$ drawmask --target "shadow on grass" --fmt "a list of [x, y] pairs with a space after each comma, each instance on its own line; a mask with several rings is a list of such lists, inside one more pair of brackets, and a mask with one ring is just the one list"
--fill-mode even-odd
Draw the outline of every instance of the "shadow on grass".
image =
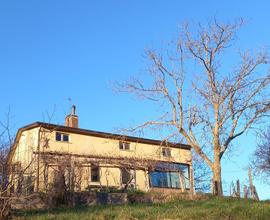
[[138, 209], [148, 206], [159, 206], [156, 204], [142, 204], [134, 203], [136, 204], [118, 205], [103, 205], [83, 206], [76, 206], [71, 208], [66, 206], [62, 206], [57, 208], [40, 210], [14, 210], [12, 214], [13, 216], [18, 217], [29, 217], [46, 215], [50, 214], [54, 215], [63, 214], [80, 214], [89, 213], [94, 213], [106, 211], [109, 209], [112, 210], [117, 210], [120, 208], [140, 208]]

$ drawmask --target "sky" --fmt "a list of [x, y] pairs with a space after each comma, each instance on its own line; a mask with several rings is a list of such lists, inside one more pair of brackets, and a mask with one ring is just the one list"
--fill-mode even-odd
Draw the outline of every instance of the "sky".
[[[247, 25], [240, 31], [239, 42], [239, 48], [256, 48], [270, 45], [269, 10], [270, 2], [266, 0], [262, 1], [208, 1], [197, 1], [193, 0], [183, 1], [139, 0], [135, 1], [127, 0], [84, 0], [71, 1], [67, 0], [16, 0], [0, 0], [0, 120], [4, 120], [6, 111], [10, 109], [11, 115], [12, 129], [14, 133], [22, 126], [37, 121], [48, 121], [50, 117], [53, 123], [63, 124], [65, 115], [69, 113], [71, 104], [76, 104], [81, 128], [103, 131], [114, 132], [118, 128], [136, 124], [145, 120], [155, 114], [155, 109], [146, 103], [140, 102], [132, 96], [114, 93], [111, 85], [114, 80], [122, 81], [142, 71], [145, 64], [143, 53], [146, 48], [154, 48], [164, 45], [176, 36], [179, 26], [184, 22], [206, 22], [214, 17], [224, 21], [230, 21], [236, 18], [242, 17], [247, 21]], [[228, 193], [228, 185], [239, 178], [241, 182], [247, 182], [247, 169], [256, 146], [256, 137], [250, 133], [236, 141], [235, 153], [230, 153], [223, 162], [223, 170], [224, 188]], [[261, 179], [256, 179], [255, 183], [261, 199], [270, 199], [270, 187], [263, 183]]]

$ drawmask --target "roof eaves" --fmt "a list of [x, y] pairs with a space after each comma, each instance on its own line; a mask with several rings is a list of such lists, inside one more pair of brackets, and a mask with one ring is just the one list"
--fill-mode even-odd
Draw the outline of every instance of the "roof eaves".
[[184, 144], [173, 143], [160, 140], [150, 139], [137, 137], [124, 135], [117, 134], [90, 130], [78, 128], [74, 128], [60, 125], [51, 124], [49, 123], [37, 122], [32, 124], [32, 126], [42, 126], [46, 128], [49, 128], [65, 132], [77, 133], [87, 135], [105, 138], [115, 139], [120, 140], [124, 140], [132, 142], [144, 143], [149, 144], [167, 146], [173, 147], [190, 150], [192, 148], [188, 145]]

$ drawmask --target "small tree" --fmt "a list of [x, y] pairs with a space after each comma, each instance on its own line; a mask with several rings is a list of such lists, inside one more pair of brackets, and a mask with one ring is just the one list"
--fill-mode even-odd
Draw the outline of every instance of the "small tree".
[[264, 181], [269, 183], [270, 181], [270, 129], [266, 130], [266, 131], [261, 133], [259, 139], [260, 137], [260, 141], [257, 145], [254, 155], [253, 167], [255, 168], [255, 172], [259, 175], [263, 176]]
[[7, 159], [9, 151], [10, 151], [14, 139], [12, 133], [11, 135], [10, 126], [11, 128], [10, 121], [10, 110], [8, 110], [5, 116], [5, 121], [0, 121], [0, 219], [4, 219], [8, 217], [10, 210], [10, 197], [9, 199], [8, 191], [10, 187], [8, 175]]
[[0, 121], [0, 183], [1, 188], [4, 188], [7, 180], [7, 175], [6, 170], [7, 172], [7, 166], [6, 161], [7, 163], [7, 157], [10, 149], [13, 143], [14, 137], [11, 133], [10, 128], [11, 127], [10, 122], [10, 110], [8, 110], [5, 116], [6, 117], [5, 121]]
[[[199, 24], [197, 30], [191, 29], [188, 25], [184, 25], [177, 39], [164, 51], [160, 53], [155, 50], [146, 50], [146, 56], [149, 62], [146, 73], [143, 77], [135, 77], [125, 83], [116, 83], [117, 90], [134, 94], [153, 102], [160, 111], [160, 116], [131, 129], [131, 131], [152, 127], [158, 127], [169, 133], [169, 137], [182, 137], [205, 162], [213, 172], [213, 194], [222, 195], [221, 169], [221, 160], [225, 152], [230, 148], [233, 140], [264, 121], [270, 108], [269, 92], [270, 76], [263, 66], [268, 62], [266, 51], [261, 51], [256, 54], [252, 54], [248, 51], [235, 53], [237, 50], [233, 47], [237, 32], [244, 22], [241, 20], [231, 23], [223, 23], [215, 20], [204, 26]], [[233, 61], [237, 61], [235, 65], [228, 68]]]

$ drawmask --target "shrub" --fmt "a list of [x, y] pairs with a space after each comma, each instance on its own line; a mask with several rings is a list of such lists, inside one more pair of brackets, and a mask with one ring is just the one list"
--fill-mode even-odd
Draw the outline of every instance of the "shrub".
[[127, 192], [129, 202], [132, 203], [152, 203], [152, 197], [150, 193], [147, 193], [137, 189], [129, 189]]

